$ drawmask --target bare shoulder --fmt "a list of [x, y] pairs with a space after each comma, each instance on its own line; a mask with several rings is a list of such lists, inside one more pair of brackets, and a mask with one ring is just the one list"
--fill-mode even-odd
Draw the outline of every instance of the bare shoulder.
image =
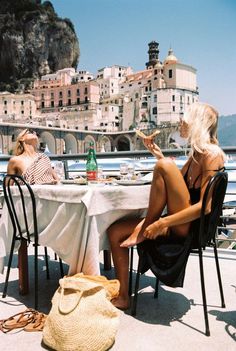
[[223, 158], [221, 154], [217, 154], [208, 152], [209, 153], [206, 153], [202, 154], [201, 161], [202, 169], [206, 171], [215, 171], [220, 169], [224, 166], [224, 162]]
[[7, 172], [10, 173], [16, 173], [22, 169], [22, 162], [23, 162], [20, 156], [14, 156], [12, 157], [11, 157], [8, 163], [8, 165]]
[[18, 164], [20, 161], [20, 157], [18, 156], [14, 156], [10, 158], [9, 163], [9, 164], [14, 165]]
[[183, 166], [181, 170], [181, 173], [184, 175], [186, 172], [189, 166], [191, 159], [190, 157], [189, 157]]

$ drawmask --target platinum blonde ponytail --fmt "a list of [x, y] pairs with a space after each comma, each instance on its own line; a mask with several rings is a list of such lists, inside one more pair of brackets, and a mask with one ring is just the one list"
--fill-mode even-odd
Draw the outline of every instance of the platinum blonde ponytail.
[[189, 107], [184, 114], [183, 119], [188, 125], [188, 137], [189, 143], [191, 147], [191, 153], [193, 156], [194, 152], [202, 153], [212, 153], [216, 155], [222, 155], [225, 160], [225, 154], [221, 149], [218, 144], [217, 135], [218, 113], [213, 107], [207, 104], [198, 102], [191, 105]]

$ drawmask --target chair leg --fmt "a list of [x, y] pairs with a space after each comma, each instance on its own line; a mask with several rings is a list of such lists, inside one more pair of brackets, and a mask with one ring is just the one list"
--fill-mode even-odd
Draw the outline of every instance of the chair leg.
[[50, 278], [49, 266], [48, 259], [48, 254], [47, 247], [44, 247], [45, 262], [46, 268], [46, 277], [48, 281]]
[[7, 293], [8, 284], [10, 272], [12, 261], [14, 248], [15, 244], [15, 240], [13, 240], [12, 243], [10, 252], [9, 257], [7, 270], [6, 277], [5, 281], [4, 288], [3, 292], [2, 297], [5, 298]]
[[224, 298], [223, 287], [221, 277], [219, 262], [218, 258], [218, 254], [217, 250], [216, 243], [214, 243], [214, 250], [216, 266], [218, 279], [220, 293], [221, 299], [221, 307], [224, 308], [225, 308], [225, 303]]
[[61, 258], [59, 258], [60, 271], [61, 277], [62, 279], [64, 277], [64, 273], [63, 264]]
[[202, 292], [203, 306], [204, 313], [205, 325], [205, 332], [206, 336], [210, 336], [209, 323], [207, 311], [207, 305], [205, 289], [204, 275], [203, 262], [202, 251], [200, 248], [199, 253], [199, 265], [200, 269], [201, 287]]
[[103, 250], [104, 264], [104, 270], [110, 270], [111, 268], [111, 251], [109, 250]]
[[132, 246], [130, 249], [130, 262], [129, 277], [129, 290], [128, 292], [130, 297], [132, 294], [132, 282], [133, 266], [133, 252], [134, 248]]
[[29, 290], [29, 282], [28, 275], [29, 277], [28, 270], [28, 241], [25, 239], [21, 239], [20, 242], [20, 246], [18, 250], [18, 262], [19, 282], [19, 293], [20, 295], [24, 295], [28, 294]]
[[34, 270], [35, 286], [35, 310], [39, 309], [38, 308], [38, 244], [36, 241], [35, 245], [34, 260], [35, 260], [34, 263]]
[[156, 278], [155, 290], [154, 294], [154, 298], [158, 298], [158, 292], [159, 284], [159, 280], [160, 279]]
[[140, 261], [140, 257], [139, 259], [138, 268], [137, 272], [136, 277], [135, 287], [133, 300], [132, 302], [131, 315], [134, 316], [136, 315], [137, 301], [138, 297], [138, 293], [140, 277], [141, 273], [140, 272], [140, 266], [141, 268]]

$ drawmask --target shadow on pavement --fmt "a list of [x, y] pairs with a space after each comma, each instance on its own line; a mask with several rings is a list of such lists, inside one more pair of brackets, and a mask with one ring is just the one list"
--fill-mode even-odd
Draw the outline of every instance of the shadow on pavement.
[[208, 313], [217, 317], [216, 320], [224, 322], [226, 325], [225, 324], [225, 329], [228, 335], [235, 341], [236, 341], [236, 311], [224, 311], [212, 310]]
[[[0, 305], [5, 304], [15, 306], [24, 305], [28, 308], [34, 308], [34, 273], [33, 269], [34, 261], [34, 255], [28, 255], [29, 275], [29, 294], [25, 295], [20, 295], [19, 292], [18, 276], [17, 265], [17, 255], [14, 255], [12, 266], [10, 273], [10, 277], [8, 285], [7, 295], [7, 299], [0, 297]], [[41, 312], [48, 313], [51, 307], [51, 299], [55, 291], [59, 287], [60, 272], [59, 261], [56, 261], [49, 258], [49, 267], [50, 279], [47, 279], [46, 274], [45, 263], [43, 255], [39, 255], [38, 263], [39, 283], [39, 287], [38, 291], [39, 297], [39, 308], [38, 308]], [[68, 268], [67, 264], [63, 264], [64, 274], [67, 274]], [[4, 287], [4, 281], [0, 285], [0, 291], [2, 294]], [[6, 273], [4, 271], [4, 279]]]

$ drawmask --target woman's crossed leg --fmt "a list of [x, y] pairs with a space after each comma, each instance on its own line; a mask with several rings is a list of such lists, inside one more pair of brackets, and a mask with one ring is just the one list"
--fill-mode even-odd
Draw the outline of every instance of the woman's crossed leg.
[[[122, 309], [126, 309], [129, 307], [128, 284], [128, 273], [129, 261], [128, 248], [141, 242], [146, 239], [143, 235], [144, 230], [151, 224], [159, 219], [166, 205], [167, 205], [168, 214], [173, 214], [191, 205], [189, 193], [183, 177], [181, 173], [173, 161], [169, 159], [163, 158], [158, 161], [154, 170], [153, 179], [150, 192], [149, 205], [146, 217], [142, 220], [136, 218], [132, 218], [124, 220], [120, 220], [111, 225], [108, 229], [108, 234], [110, 242], [114, 265], [117, 278], [120, 282], [120, 289], [119, 296], [112, 301], [115, 306]], [[187, 235], [190, 223], [188, 223], [171, 228], [179, 236]]]

